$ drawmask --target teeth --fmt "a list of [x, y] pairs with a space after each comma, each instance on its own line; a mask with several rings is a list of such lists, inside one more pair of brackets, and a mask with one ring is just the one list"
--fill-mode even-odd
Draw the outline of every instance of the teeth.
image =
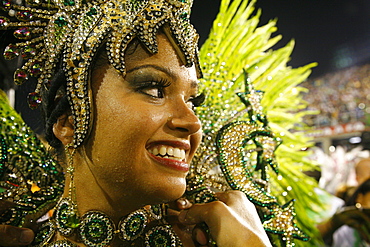
[[164, 158], [173, 159], [181, 161], [185, 160], [185, 150], [168, 146], [161, 145], [158, 149], [158, 147], [154, 147], [153, 149], [147, 150], [154, 155], [159, 155]]
[[181, 157], [181, 153], [179, 148], [174, 148], [173, 153], [174, 156], [177, 157]]
[[167, 152], [167, 150], [165, 146], [161, 146], [159, 150], [159, 155], [160, 153], [163, 157]]

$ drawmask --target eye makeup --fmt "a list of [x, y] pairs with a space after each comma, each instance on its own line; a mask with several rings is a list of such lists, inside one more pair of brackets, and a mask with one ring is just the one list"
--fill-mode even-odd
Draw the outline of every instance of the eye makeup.
[[198, 107], [202, 104], [203, 104], [206, 98], [205, 94], [203, 93], [202, 93], [198, 95], [197, 96], [190, 99], [189, 98], [189, 103], [190, 101], [193, 105], [193, 108]]

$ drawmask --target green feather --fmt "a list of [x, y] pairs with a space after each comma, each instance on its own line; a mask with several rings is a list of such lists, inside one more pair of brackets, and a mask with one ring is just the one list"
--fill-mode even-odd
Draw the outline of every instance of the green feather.
[[[222, 0], [219, 12], [214, 22], [208, 38], [200, 50], [200, 59], [204, 77], [201, 82], [201, 90], [208, 94], [205, 104], [197, 110], [205, 133], [214, 133], [232, 119], [242, 120], [246, 118], [246, 114], [241, 113], [245, 108], [235, 93], [244, 91], [244, 83], [243, 69], [246, 70], [255, 89], [264, 91], [264, 95], [261, 103], [268, 118], [271, 128], [277, 137], [281, 138], [283, 142], [276, 151], [277, 158], [279, 165], [279, 175], [270, 171], [270, 186], [273, 195], [277, 197], [279, 202], [283, 204], [292, 199], [296, 199], [295, 206], [298, 226], [312, 238], [309, 242], [295, 241], [296, 246], [315, 246], [320, 241], [313, 217], [308, 216], [316, 213], [310, 209], [321, 210], [325, 209], [314, 192], [317, 183], [306, 175], [301, 171], [318, 169], [317, 165], [307, 159], [311, 152], [301, 150], [312, 146], [310, 138], [306, 137], [302, 131], [306, 128], [303, 123], [303, 117], [314, 112], [304, 110], [307, 104], [302, 98], [302, 93], [308, 91], [298, 85], [306, 80], [316, 63], [312, 63], [298, 68], [292, 68], [287, 65], [294, 47], [293, 40], [283, 47], [276, 50], [271, 48], [281, 39], [281, 35], [271, 37], [276, 30], [276, 20], [271, 20], [266, 24], [259, 27], [259, 20], [262, 10], [255, 10], [255, 0], [250, 1], [234, 0]], [[286, 197], [281, 194], [287, 192]], [[206, 141], [203, 145], [208, 145]]]

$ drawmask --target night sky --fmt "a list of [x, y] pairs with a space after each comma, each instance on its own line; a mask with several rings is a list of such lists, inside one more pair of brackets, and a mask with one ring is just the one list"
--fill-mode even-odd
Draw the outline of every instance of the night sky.
[[[268, 20], [276, 18], [278, 19], [276, 34], [282, 34], [283, 38], [275, 48], [283, 46], [291, 39], [296, 40], [296, 45], [292, 55], [292, 59], [289, 64], [294, 67], [301, 66], [311, 62], [318, 62], [319, 64], [313, 71], [312, 77], [317, 77], [329, 72], [332, 72], [353, 65], [364, 63], [370, 60], [370, 0], [258, 0], [256, 6], [262, 10], [261, 24], [265, 24]], [[212, 22], [218, 10], [220, 0], [195, 0], [192, 15], [192, 21], [199, 31], [201, 35], [201, 43], [207, 36]]]

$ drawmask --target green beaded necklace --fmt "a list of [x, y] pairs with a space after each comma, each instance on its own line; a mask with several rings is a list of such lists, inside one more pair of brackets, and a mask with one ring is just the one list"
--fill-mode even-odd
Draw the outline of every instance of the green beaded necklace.
[[122, 218], [116, 227], [113, 222], [107, 215], [99, 211], [88, 211], [79, 218], [76, 208], [76, 204], [69, 198], [62, 198], [57, 205], [53, 217], [43, 224], [37, 233], [32, 246], [65, 247], [75, 247], [76, 244], [66, 239], [65, 240], [51, 241], [57, 232], [66, 237], [76, 236], [78, 241], [89, 247], [108, 246], [117, 237], [122, 240], [124, 246], [182, 246], [181, 241], [173, 230], [172, 227], [164, 218], [167, 206], [165, 204], [151, 205], [137, 210]]
[[116, 227], [114, 223], [105, 213], [96, 210], [88, 211], [80, 217], [77, 208], [77, 202], [74, 180], [74, 174], [73, 157], [76, 149], [70, 150], [70, 146], [66, 144], [65, 149], [68, 164], [67, 173], [70, 178], [68, 196], [60, 199], [56, 207], [52, 218], [42, 225], [36, 236], [32, 246], [39, 246], [57, 247], [61, 246], [66, 247], [77, 246], [69, 240], [57, 241], [53, 242], [53, 238], [58, 231], [63, 237], [75, 237], [86, 246], [93, 247], [97, 247], [108, 246], [117, 237], [124, 242], [123, 246], [158, 246], [169, 247], [182, 246], [181, 242], [169, 223], [164, 219], [167, 209], [165, 204], [149, 205], [133, 212], [120, 220]]

